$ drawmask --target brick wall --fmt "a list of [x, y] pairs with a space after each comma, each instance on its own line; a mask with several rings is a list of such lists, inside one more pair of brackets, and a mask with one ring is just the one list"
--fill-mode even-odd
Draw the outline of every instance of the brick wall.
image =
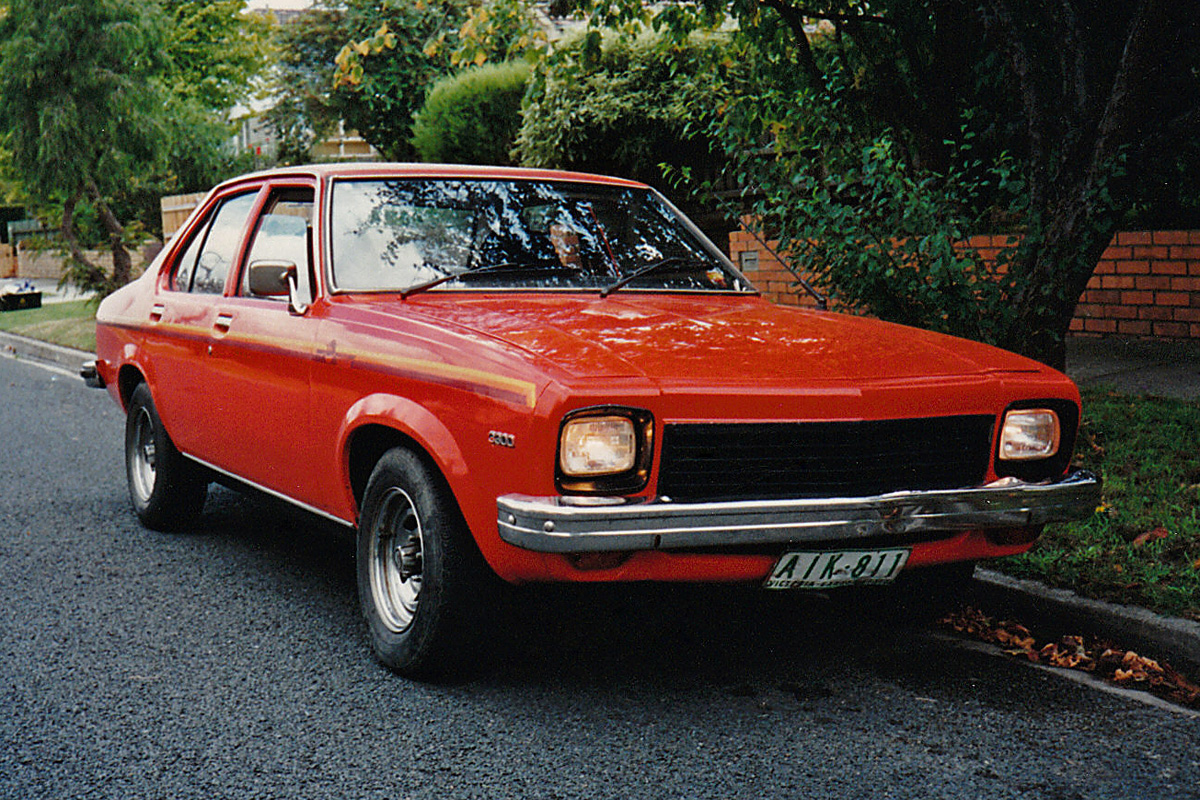
[[[21, 278], [62, 280], [65, 258], [62, 253], [56, 250], [43, 250], [33, 249], [21, 243], [17, 248], [18, 267], [16, 274]], [[112, 262], [111, 251], [86, 250], [85, 255], [106, 269], [110, 269]]]
[[[1118, 233], [1107, 248], [1080, 301], [1070, 329], [1075, 333], [1175, 339], [1200, 339], [1200, 230], [1192, 231], [1139, 231]], [[795, 283], [795, 279], [748, 231], [740, 230], [731, 234], [730, 257], [771, 301], [809, 307], [816, 305]], [[1012, 241], [1009, 235], [976, 235], [967, 242], [986, 259], [992, 259]]]
[[1119, 232], [1104, 254], [1080, 301], [1071, 330], [1090, 333], [1178, 339], [1200, 339], [1200, 231]]

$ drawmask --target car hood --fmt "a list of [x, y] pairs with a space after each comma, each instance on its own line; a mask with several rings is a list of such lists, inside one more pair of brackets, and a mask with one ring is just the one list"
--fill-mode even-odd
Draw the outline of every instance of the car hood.
[[693, 382], [755, 384], [806, 381], [855, 382], [971, 376], [1010, 372], [1050, 372], [1039, 363], [986, 345], [861, 317], [783, 307], [752, 297], [641, 294], [632, 292], [608, 297], [521, 295], [471, 297], [463, 294], [411, 298], [406, 309], [505, 343], [542, 358], [573, 377], [643, 377], [659, 382]]

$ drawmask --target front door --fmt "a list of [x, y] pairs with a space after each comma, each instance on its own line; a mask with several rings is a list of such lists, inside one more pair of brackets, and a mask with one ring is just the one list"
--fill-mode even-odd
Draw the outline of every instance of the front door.
[[296, 313], [285, 296], [255, 296], [250, 288], [249, 269], [257, 262], [285, 262], [296, 265], [301, 295], [311, 298], [313, 186], [277, 185], [268, 187], [251, 226], [236, 280], [218, 305], [205, 369], [212, 393], [223, 398], [223, 424], [212, 432], [222, 439], [220, 459], [214, 465], [256, 485], [309, 505], [315, 504], [315, 482], [310, 478], [311, 440], [309, 413], [309, 383], [317, 322], [304, 313]]

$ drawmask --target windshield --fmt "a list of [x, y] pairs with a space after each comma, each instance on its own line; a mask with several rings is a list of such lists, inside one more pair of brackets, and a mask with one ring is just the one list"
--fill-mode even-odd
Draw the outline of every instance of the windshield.
[[627, 278], [628, 290], [753, 291], [749, 284], [662, 199], [648, 189], [548, 182], [451, 179], [373, 179], [336, 182], [332, 194], [332, 281], [339, 291], [420, 291], [423, 283], [436, 288], [482, 288], [604, 290]]

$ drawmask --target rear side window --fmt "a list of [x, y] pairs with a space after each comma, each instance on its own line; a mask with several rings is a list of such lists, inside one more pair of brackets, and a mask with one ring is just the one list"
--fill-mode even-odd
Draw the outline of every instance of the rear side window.
[[176, 265], [171, 287], [178, 291], [219, 294], [223, 292], [227, 275], [238, 253], [247, 220], [258, 192], [251, 192], [230, 198], [222, 203], [203, 225], [199, 227], [185, 248], [182, 256]]

